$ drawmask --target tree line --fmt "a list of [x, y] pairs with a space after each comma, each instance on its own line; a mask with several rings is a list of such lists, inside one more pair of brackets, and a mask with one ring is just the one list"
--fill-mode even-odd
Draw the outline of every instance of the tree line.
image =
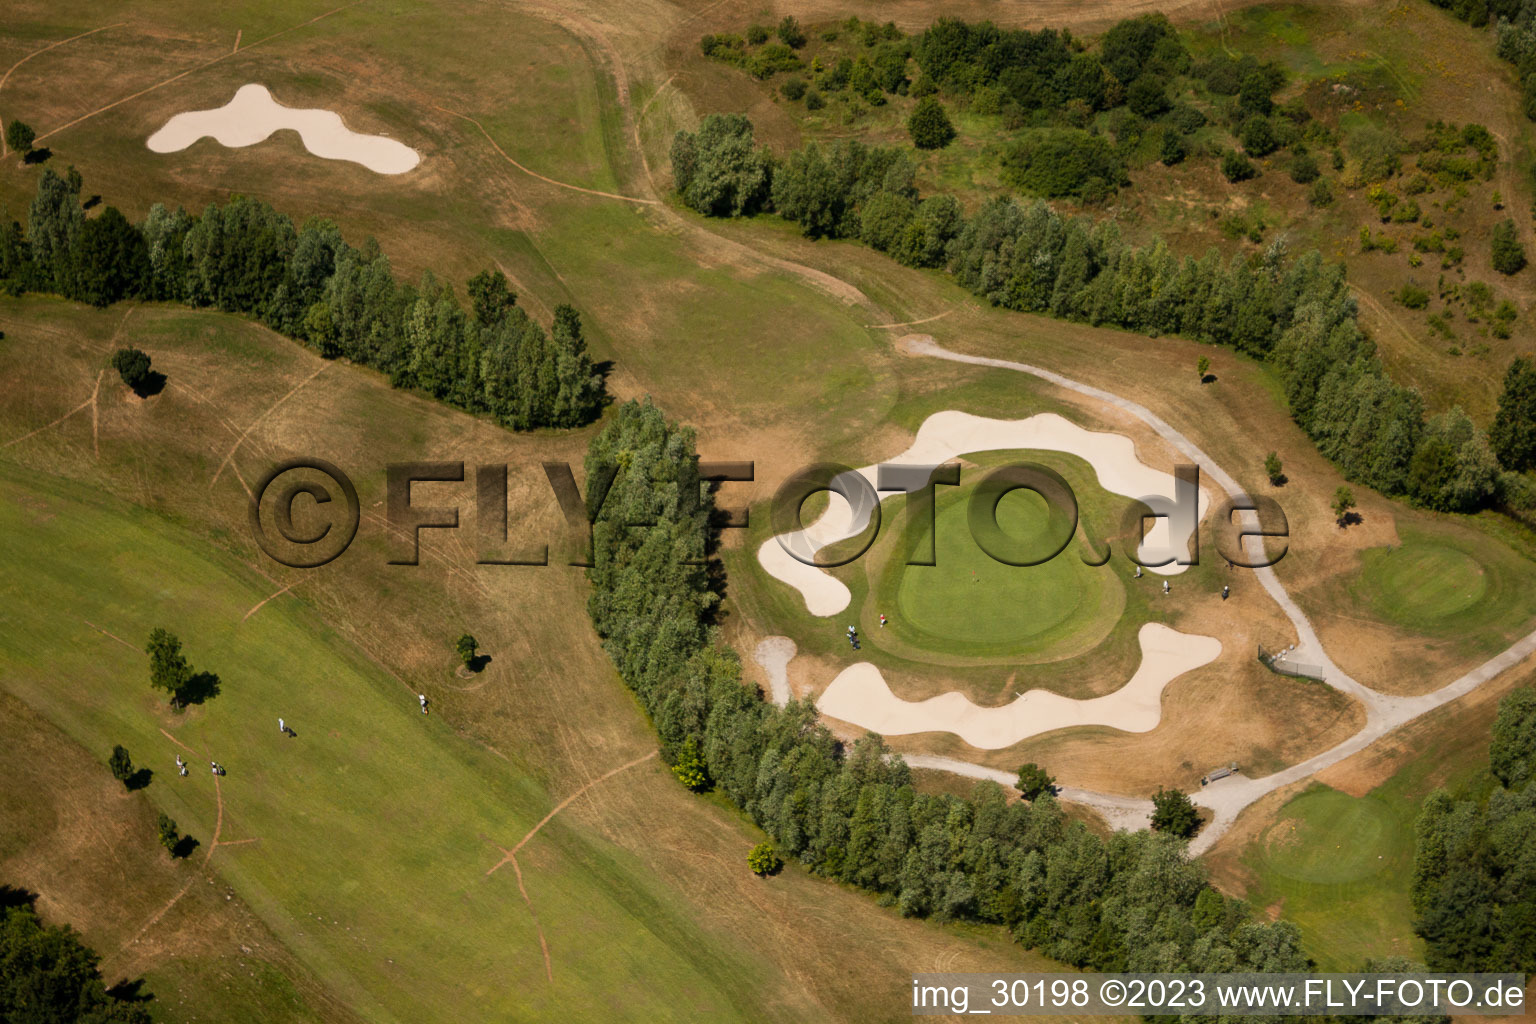
[[743, 115], [708, 115], [695, 133], [679, 132], [671, 148], [676, 186], [683, 203], [709, 216], [743, 216], [769, 209], [798, 224], [807, 237], [856, 238], [912, 267], [944, 267], [967, 289], [1000, 307], [1155, 335], [1173, 334], [1233, 349], [1272, 364], [1281, 379], [1291, 415], [1347, 478], [1439, 511], [1472, 511], [1528, 488], [1516, 474], [1530, 462], [1522, 456], [1501, 463], [1485, 432], [1457, 407], [1427, 420], [1420, 393], [1391, 380], [1362, 328], [1341, 265], [1328, 263], [1314, 250], [1293, 258], [1279, 241], [1261, 252], [1223, 259], [1213, 247], [1202, 258], [1177, 257], [1161, 239], [1142, 247], [1123, 240], [1115, 223], [1064, 217], [1046, 204], [998, 197], [967, 218], [952, 195], [918, 196], [912, 159], [902, 150], [842, 140], [827, 148], [813, 142], [781, 159], [754, 145], [752, 123]]
[[500, 270], [482, 272], [467, 283], [471, 309], [465, 310], [449, 287], [427, 273], [417, 285], [399, 283], [374, 238], [357, 247], [347, 243], [333, 221], [315, 218], [296, 228], [290, 218], [260, 200], [238, 195], [223, 205], [210, 204], [200, 216], [155, 203], [142, 224], [134, 224], [111, 205], [88, 218], [80, 200], [81, 181], [72, 168], [67, 178], [45, 169], [30, 207], [26, 231], [14, 220], [0, 231], [0, 288], [12, 294], [42, 290], [101, 307], [131, 297], [246, 314], [331, 358], [344, 357], [387, 373], [394, 387], [417, 389], [468, 412], [488, 414], [510, 429], [578, 426], [595, 420], [606, 402], [603, 378], [587, 351], [579, 313], [567, 304], [558, 307], [548, 332], [523, 311]]
[[1293, 924], [1253, 920], [1246, 906], [1215, 891], [1180, 839], [1163, 832], [1118, 833], [1102, 840], [1079, 822], [1069, 821], [1048, 791], [1010, 805], [1001, 786], [983, 781], [970, 799], [917, 793], [908, 766], [872, 733], [846, 748], [822, 725], [809, 698], [779, 709], [742, 681], [740, 661], [720, 639], [715, 619], [724, 584], [710, 528], [714, 497], [698, 476], [694, 436], [648, 401], [625, 403], [592, 441], [586, 460], [587, 480], [613, 479], [604, 497], [587, 499], [594, 522], [589, 613], [606, 650], [654, 721], [663, 755], [692, 789], [716, 788], [768, 833], [779, 852], [821, 875], [871, 890], [904, 915], [990, 922], [1006, 926], [1020, 942], [1064, 963], [1103, 970], [1302, 970], [1308, 965]]
[[1514, 691], [1502, 701], [1492, 731], [1487, 782], [1457, 796], [1440, 789], [1427, 799], [1416, 823], [1417, 839], [1411, 897], [1417, 916], [1415, 930], [1425, 939], [1429, 966], [1444, 971], [1529, 972], [1536, 968], [1536, 787], [1530, 784], [1536, 773], [1536, 690], [1528, 687]]
[[100, 955], [85, 945], [72, 928], [45, 925], [34, 910], [35, 895], [7, 886], [0, 886], [0, 1021], [31, 1024], [151, 1024], [152, 1018], [145, 1005], [151, 997], [131, 991], [127, 997], [106, 988], [99, 969]]

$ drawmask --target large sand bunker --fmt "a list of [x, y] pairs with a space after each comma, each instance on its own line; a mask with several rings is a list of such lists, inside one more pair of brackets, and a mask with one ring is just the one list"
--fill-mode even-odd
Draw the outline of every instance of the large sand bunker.
[[1049, 691], [1031, 690], [1004, 706], [992, 708], [979, 707], [962, 694], [953, 691], [919, 702], [904, 701], [893, 694], [878, 668], [865, 661], [843, 670], [816, 702], [822, 713], [887, 736], [939, 731], [954, 733], [971, 746], [981, 749], [1001, 749], [1045, 732], [1076, 726], [1103, 725], [1129, 732], [1150, 732], [1161, 719], [1161, 692], [1174, 678], [1217, 659], [1223, 647], [1215, 637], [1181, 633], [1161, 624], [1147, 623], [1137, 633], [1143, 654], [1141, 664], [1125, 686], [1111, 694], [1086, 700], [1074, 700]]
[[356, 162], [380, 174], [402, 174], [418, 165], [421, 156], [414, 150], [391, 138], [356, 133], [347, 128], [340, 115], [330, 110], [290, 108], [277, 103], [265, 87], [256, 83], [242, 86], [228, 104], [219, 108], [177, 114], [147, 140], [148, 149], [161, 154], [182, 151], [203, 137], [211, 137], [226, 147], [245, 147], [262, 142], [281, 129], [296, 130], [308, 152], [323, 158]]
[[[1059, 451], [1080, 457], [1092, 466], [1103, 489], [1134, 499], [1157, 495], [1171, 500], [1175, 494], [1174, 475], [1150, 468], [1137, 457], [1134, 443], [1125, 435], [1087, 430], [1055, 414], [1041, 414], [1021, 420], [999, 420], [949, 410], [933, 414], [922, 424], [911, 447], [886, 463], [915, 465], [940, 464], [967, 453], [1021, 449]], [[836, 614], [847, 607], [852, 597], [846, 585], [823, 571], [796, 558], [790, 550], [806, 557], [829, 545], [860, 534], [868, 525], [871, 508], [853, 509], [841, 495], [830, 491], [828, 508], [816, 522], [798, 532], [770, 539], [759, 548], [758, 560], [770, 575], [800, 590], [811, 614], [824, 617]], [[1188, 549], [1189, 535], [1170, 537], [1170, 518], [1160, 517], [1151, 521], [1141, 551]], [[1187, 567], [1173, 563], [1148, 569], [1165, 576], [1180, 573]], [[877, 467], [870, 466], [855, 471], [875, 487]], [[1210, 502], [1204, 488], [1200, 490], [1198, 518], [1204, 519]]]

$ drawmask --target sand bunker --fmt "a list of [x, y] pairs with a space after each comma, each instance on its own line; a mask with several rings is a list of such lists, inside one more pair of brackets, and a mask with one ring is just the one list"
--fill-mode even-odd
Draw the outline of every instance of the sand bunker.
[[1113, 693], [1093, 699], [1075, 700], [1044, 690], [1029, 690], [1004, 707], [980, 708], [961, 693], [951, 692], [919, 702], [907, 702], [893, 695], [878, 668], [868, 662], [856, 664], [842, 671], [816, 702], [822, 713], [887, 736], [939, 731], [954, 733], [971, 746], [983, 749], [1001, 749], [1045, 732], [1074, 726], [1103, 725], [1129, 732], [1148, 732], [1160, 722], [1162, 690], [1178, 676], [1217, 659], [1223, 646], [1215, 637], [1185, 634], [1160, 624], [1148, 623], [1137, 633], [1143, 654], [1141, 664], [1126, 685]]
[[265, 140], [278, 130], [289, 129], [297, 131], [307, 151], [322, 158], [356, 162], [380, 174], [394, 175], [408, 172], [421, 161], [418, 152], [391, 138], [355, 133], [346, 127], [340, 115], [330, 110], [289, 108], [277, 103], [262, 84], [242, 85], [230, 102], [221, 108], [177, 114], [147, 140], [148, 149], [161, 154], [182, 151], [203, 137], [211, 137], [224, 146], [234, 148], [250, 146]]
[[[1134, 443], [1125, 435], [1087, 430], [1055, 414], [1041, 414], [1021, 420], [998, 420], [948, 409], [924, 420], [910, 449], [886, 461], [893, 464], [939, 464], [965, 454], [995, 450], [1032, 449], [1058, 451], [1078, 456], [1091, 464], [1103, 489], [1134, 499], [1158, 494], [1171, 500], [1175, 493], [1174, 475], [1147, 467], [1136, 455]], [[862, 532], [869, 522], [870, 508], [853, 509], [840, 494], [830, 493], [827, 511], [814, 523], [798, 532], [770, 539], [760, 547], [757, 558], [770, 575], [800, 590], [812, 615], [826, 617], [847, 608], [852, 596], [845, 585], [825, 572], [797, 559], [790, 550], [806, 557], [822, 548]], [[1162, 517], [1150, 521], [1142, 550], [1165, 550], [1171, 543], [1178, 551], [1188, 550], [1189, 534], [1170, 538], [1170, 520]], [[1181, 574], [1186, 567], [1175, 563], [1147, 569], [1163, 575]], [[1209, 507], [1208, 493], [1201, 487], [1198, 516], [1203, 519]], [[876, 467], [871, 466], [854, 471], [876, 485]]]
[[789, 663], [797, 655], [797, 646], [791, 638], [784, 636], [770, 636], [760, 642], [754, 650], [754, 659], [767, 675], [772, 702], [781, 707], [787, 705], [792, 695], [787, 673]]

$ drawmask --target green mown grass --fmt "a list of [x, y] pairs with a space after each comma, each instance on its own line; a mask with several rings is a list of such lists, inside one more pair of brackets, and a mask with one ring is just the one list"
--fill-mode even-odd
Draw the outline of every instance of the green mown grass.
[[1277, 905], [1282, 916], [1300, 927], [1304, 946], [1324, 970], [1358, 970], [1366, 958], [1393, 955], [1420, 956], [1420, 945], [1412, 934], [1412, 913], [1407, 900], [1407, 879], [1411, 877], [1414, 842], [1412, 823], [1417, 806], [1384, 788], [1358, 799], [1325, 786], [1315, 785], [1285, 804], [1274, 822], [1250, 848], [1244, 860], [1261, 881], [1249, 891], [1249, 900], [1261, 908]]
[[[976, 491], [974, 484], [962, 491], [948, 488], [935, 514], [935, 566], [913, 566], [899, 555], [905, 544], [924, 544], [930, 532], [923, 524], [906, 530], [881, 575], [873, 599], [880, 608], [892, 608], [890, 634], [927, 650], [965, 655], [1045, 652], [1081, 631], [1106, 630], [1125, 601], [1108, 590], [1119, 586], [1113, 575], [1085, 565], [1079, 553], [1087, 554], [1082, 545], [1070, 543], [1062, 553], [1038, 565], [1016, 566], [997, 561], [981, 547], [969, 526], [970, 503]], [[998, 526], [1005, 534], [1041, 549], [1035, 557], [1043, 556], [1063, 527], [1050, 515], [1044, 499], [1034, 493], [1014, 492], [1004, 497], [997, 505]]]
[[[274, 601], [250, 618], [243, 617], [271, 588], [221, 555], [187, 545], [162, 519], [70, 484], [0, 463], [0, 555], [9, 569], [0, 588], [0, 662], [6, 687], [91, 751], [122, 743], [157, 774], [146, 794], [201, 843], [191, 860], [200, 864], [214, 839], [255, 843], [215, 847], [211, 864], [337, 996], [369, 1020], [549, 1018], [608, 1020], [621, 1005], [626, 1018], [695, 1019], [701, 1015], [751, 1016], [748, 987], [716, 973], [740, 959], [703, 934], [622, 850], [551, 823], [520, 854], [522, 871], [557, 963], [553, 984], [545, 981], [538, 931], [509, 866], [490, 878], [484, 872], [554, 804], [532, 778], [457, 735], [440, 716], [421, 716], [413, 693], [292, 601]], [[222, 693], [177, 715], [148, 687], [146, 660], [137, 647], [157, 624], [181, 634], [193, 664], [220, 674]], [[172, 758], [180, 749], [162, 730], [192, 749], [190, 778], [177, 778]], [[221, 814], [208, 759], [225, 764]], [[299, 735], [286, 739], [275, 728], [281, 714]], [[631, 772], [661, 771], [649, 762]]]
[[1536, 611], [1535, 575], [1527, 562], [1511, 557], [1495, 540], [1461, 529], [1452, 521], [1400, 525], [1401, 545], [1368, 549], [1361, 556], [1362, 567], [1347, 587], [1352, 598], [1385, 620], [1419, 633], [1446, 637], [1491, 650], [1505, 642], [1502, 630], [1520, 628]]

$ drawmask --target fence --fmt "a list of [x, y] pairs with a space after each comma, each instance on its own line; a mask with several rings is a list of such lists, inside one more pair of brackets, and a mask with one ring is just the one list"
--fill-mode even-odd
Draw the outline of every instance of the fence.
[[1285, 651], [1273, 652], [1267, 651], [1261, 644], [1257, 644], [1257, 659], [1273, 672], [1283, 675], [1310, 679], [1321, 682], [1325, 681], [1325, 674], [1320, 666], [1293, 661]]

